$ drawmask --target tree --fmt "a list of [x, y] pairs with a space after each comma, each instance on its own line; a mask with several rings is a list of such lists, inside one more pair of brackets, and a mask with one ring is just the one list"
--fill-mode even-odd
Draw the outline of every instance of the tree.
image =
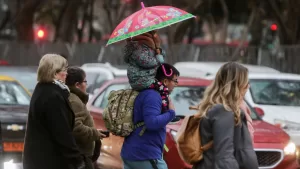
[[[55, 28], [54, 42], [59, 41], [68, 42], [70, 43], [74, 41], [74, 36], [77, 32], [78, 39], [81, 43], [83, 36], [83, 31], [87, 25], [88, 26], [89, 32], [89, 41], [91, 41], [93, 37], [93, 14], [94, 16], [93, 5], [95, 0], [26, 0], [17, 13], [16, 21], [15, 21], [17, 28], [19, 40], [28, 41], [33, 41], [34, 39], [33, 27], [34, 23], [42, 25], [53, 25]], [[82, 23], [82, 27], [77, 28], [78, 22]], [[26, 24], [24, 27], [24, 22]]]
[[[170, 45], [182, 42], [184, 37], [188, 34], [188, 41], [191, 43], [196, 34], [195, 32], [200, 32], [203, 24], [207, 24], [209, 29], [209, 33], [213, 42], [217, 41], [221, 43], [225, 43], [227, 38], [227, 30], [228, 24], [233, 22], [245, 24], [246, 26], [245, 31], [253, 36], [250, 45], [260, 45], [262, 34], [262, 30], [265, 26], [263, 20], [273, 21], [277, 23], [281, 44], [300, 44], [300, 20], [298, 17], [300, 13], [298, 9], [300, 6], [300, 1], [296, 0], [266, 0], [262, 1], [258, 0], [143, 0], [146, 6], [163, 5], [168, 5], [180, 8], [197, 16], [197, 19], [191, 19], [171, 26], [165, 29], [168, 36], [168, 41]], [[83, 30], [88, 26], [89, 40], [91, 41], [94, 31], [92, 23], [94, 19], [93, 16], [94, 11], [92, 7], [95, 1], [101, 2], [106, 15], [106, 20], [103, 25], [107, 27], [106, 32], [111, 33], [118, 24], [127, 16], [140, 9], [140, 0], [19, 0], [19, 9], [15, 15], [13, 12], [8, 11], [0, 24], [0, 29], [6, 26], [9, 20], [14, 20], [18, 35], [18, 39], [22, 41], [30, 41], [34, 40], [33, 25], [36, 21], [36, 19], [45, 22], [46, 19], [55, 26], [56, 32], [54, 41], [72, 42], [76, 32], [80, 42], [83, 36]], [[80, 21], [82, 26], [77, 28], [78, 21]]]
[[23, 7], [17, 13], [15, 24], [18, 35], [18, 40], [21, 41], [33, 41], [34, 39], [33, 25], [34, 21], [34, 17], [35, 13], [40, 6], [41, 5], [46, 2], [44, 1], [46, 0], [23, 0]]
[[300, 22], [299, 17], [300, 11], [298, 10], [300, 6], [300, 2], [296, 0], [287, 0], [278, 2], [276, 1], [267, 0], [268, 5], [270, 6], [270, 10], [271, 16], [278, 24], [279, 25], [280, 39], [281, 44], [291, 45], [292, 44], [299, 44], [300, 40]]
[[113, 32], [113, 31], [115, 28], [128, 14], [126, 14], [127, 11], [131, 11], [129, 13], [135, 12], [130, 10], [135, 10], [136, 4], [137, 4], [137, 0], [133, 1], [131, 5], [132, 5], [130, 9], [129, 7], [130, 7], [128, 3], [127, 3], [122, 0], [104, 0], [103, 3], [103, 8], [106, 12], [108, 24], [108, 28], [109, 32]]
[[5, 28], [5, 27], [11, 18], [11, 13], [10, 9], [9, 9], [7, 4], [1, 4], [4, 6], [2, 7], [4, 15], [3, 16], [2, 21], [0, 21], [0, 33], [2, 29]]
[[84, 5], [82, 1], [83, 0], [67, 0], [66, 3], [66, 7], [62, 17], [60, 21], [59, 19], [60, 25], [58, 29], [58, 32], [56, 32], [58, 35], [58, 41], [69, 42], [73, 42], [74, 34], [74, 33], [76, 29], [78, 18], [78, 11], [81, 5]]

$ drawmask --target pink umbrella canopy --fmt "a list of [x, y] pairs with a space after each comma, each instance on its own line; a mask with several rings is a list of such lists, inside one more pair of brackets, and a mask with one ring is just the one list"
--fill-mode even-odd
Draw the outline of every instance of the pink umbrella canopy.
[[177, 8], [170, 6], [161, 6], [145, 7], [143, 3], [141, 3], [142, 7], [142, 9], [136, 12], [129, 16], [120, 23], [115, 29], [111, 35], [107, 45], [127, 39], [150, 31], [160, 29], [179, 22], [195, 17], [195, 16], [189, 13]]

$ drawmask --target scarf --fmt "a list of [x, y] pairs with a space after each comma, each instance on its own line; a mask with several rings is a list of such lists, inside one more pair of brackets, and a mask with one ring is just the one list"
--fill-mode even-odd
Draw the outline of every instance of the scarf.
[[151, 84], [149, 88], [152, 89], [156, 90], [161, 95], [162, 101], [162, 112], [168, 111], [169, 109], [169, 91], [168, 89], [163, 83], [156, 80], [155, 81], [153, 84]]
[[66, 86], [64, 82], [60, 80], [54, 79], [53, 83], [59, 86], [59, 87], [65, 91], [71, 92], [70, 91], [70, 90], [67, 85]]
[[245, 114], [247, 122], [247, 126], [251, 137], [252, 139], [253, 144], [254, 142], [253, 143], [254, 137], [254, 130], [251, 116], [251, 112], [249, 108], [245, 102], [244, 100], [241, 105], [241, 108], [242, 110]]
[[70, 92], [74, 94], [79, 97], [81, 101], [85, 104], [87, 104], [87, 103], [89, 99], [89, 95], [88, 94], [83, 92], [79, 89], [73, 86], [69, 86]]

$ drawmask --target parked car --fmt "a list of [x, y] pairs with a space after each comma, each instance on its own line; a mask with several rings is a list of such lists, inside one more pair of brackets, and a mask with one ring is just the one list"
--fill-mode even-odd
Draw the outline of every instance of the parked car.
[[[274, 69], [266, 67], [261, 66], [249, 65], [244, 65], [249, 69], [250, 89], [246, 94], [245, 98], [251, 106], [255, 108], [257, 113], [266, 121], [270, 123], [278, 126], [285, 130], [291, 137], [292, 141], [300, 148], [300, 113], [300, 75], [293, 74], [287, 73], [281, 73]], [[212, 80], [218, 70], [224, 63], [220, 62], [202, 62], [188, 63], [183, 62], [179, 63], [175, 63], [175, 67], [181, 67], [183, 70], [183, 67], [189, 65], [189, 68], [193, 70], [194, 74], [201, 72], [203, 72], [194, 77], [200, 77]], [[182, 71], [181, 74], [183, 76], [192, 76], [186, 71]], [[210, 75], [202, 76], [204, 74], [208, 74]]]
[[24, 144], [25, 131], [26, 127], [27, 116], [31, 95], [19, 82], [12, 78], [7, 76], [0, 75], [0, 122], [1, 126], [0, 137], [0, 152], [1, 156], [0, 163], [0, 168], [9, 169], [13, 169], [22, 166], [22, 155]]
[[[251, 116], [253, 120], [253, 125], [255, 130], [254, 137], [254, 145], [260, 168], [287, 169], [294, 169], [298, 167], [296, 159], [296, 151], [295, 144], [290, 141], [290, 137], [281, 129], [262, 120], [253, 109]], [[174, 138], [181, 123], [183, 118], [187, 115], [194, 113], [187, 108], [190, 106], [199, 104], [203, 95], [203, 93], [206, 88], [211, 82], [211, 80], [200, 79], [184, 77], [180, 77], [178, 80], [180, 85], [174, 89], [172, 94], [170, 95], [175, 106], [177, 116], [167, 127], [167, 136], [166, 141], [167, 149], [165, 149], [163, 156], [167, 164], [169, 169], [187, 169], [191, 167], [180, 159]], [[108, 103], [107, 97], [112, 90], [117, 90], [126, 88], [130, 88], [127, 78], [118, 78], [107, 82], [101, 86], [98, 92], [89, 102], [87, 106], [93, 116], [96, 127], [100, 129], [106, 130], [102, 115], [104, 109]], [[102, 146], [100, 158], [97, 162], [97, 168], [109, 168], [122, 169], [122, 162], [120, 156], [120, 152], [123, 142], [123, 138], [112, 135], [108, 138], [102, 140]]]
[[37, 81], [37, 67], [35, 66], [0, 66], [0, 74], [9, 76], [15, 79], [19, 82], [28, 90], [32, 93], [36, 85]]
[[[203, 77], [216, 74], [219, 69], [225, 62], [178, 62], [174, 64], [174, 68], [175, 67], [179, 70], [181, 74], [185, 76], [189, 76], [193, 75], [196, 77]], [[277, 70], [269, 67], [259, 65], [243, 64], [249, 71], [249, 73], [279, 73], [281, 72]], [[198, 71], [194, 72], [196, 68], [196, 70]]]
[[122, 77], [127, 76], [127, 73], [126, 66], [115, 67], [108, 63], [86, 63], [85, 65], [84, 63], [81, 67], [86, 73], [86, 78], [88, 82], [87, 92], [92, 96], [93, 94], [97, 92], [98, 87], [102, 85], [105, 81], [114, 79], [114, 78], [118, 77]]

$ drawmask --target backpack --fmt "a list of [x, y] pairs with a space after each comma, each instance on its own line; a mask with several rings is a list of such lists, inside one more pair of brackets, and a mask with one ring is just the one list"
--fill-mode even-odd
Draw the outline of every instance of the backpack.
[[[211, 141], [205, 145], [203, 146], [202, 147], [200, 129], [199, 127], [201, 122], [201, 118], [196, 117], [192, 115], [193, 116], [186, 116], [182, 122], [180, 127], [177, 133], [176, 141], [177, 143], [177, 148], [180, 156], [182, 160], [183, 160], [187, 163], [193, 165], [202, 160], [203, 158], [203, 152], [206, 151], [212, 147], [213, 143], [213, 141]], [[191, 109], [195, 110], [198, 110], [198, 108], [192, 107], [190, 107], [190, 111]]]
[[144, 125], [144, 121], [136, 124], [133, 123], [133, 112], [134, 102], [139, 93], [139, 92], [129, 89], [122, 89], [115, 91], [111, 91], [108, 97], [108, 104], [103, 113], [103, 118], [106, 128], [113, 134], [117, 136], [125, 137], [127, 136], [136, 128]]

